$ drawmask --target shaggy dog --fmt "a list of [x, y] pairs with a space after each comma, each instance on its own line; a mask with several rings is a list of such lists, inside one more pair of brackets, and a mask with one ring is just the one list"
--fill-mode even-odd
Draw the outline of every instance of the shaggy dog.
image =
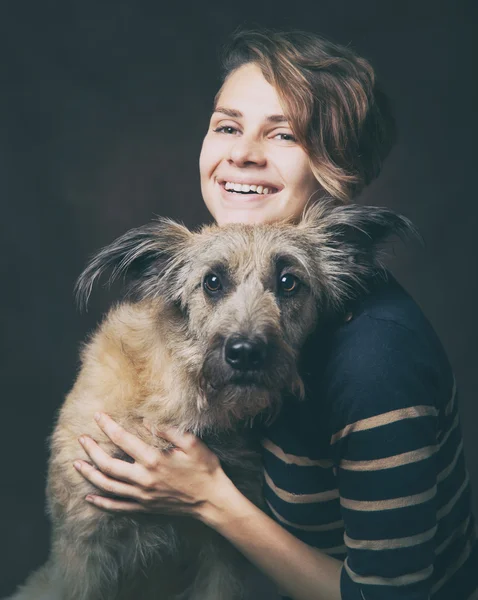
[[308, 334], [322, 321], [345, 310], [347, 303], [366, 291], [369, 281], [383, 271], [377, 257], [377, 245], [391, 234], [412, 232], [410, 221], [384, 208], [335, 205], [329, 200], [310, 207], [298, 224], [283, 222], [279, 224], [207, 226], [195, 233], [165, 218], [129, 232], [98, 253], [80, 277], [77, 288], [81, 303], [87, 302], [94, 282], [108, 269], [113, 279], [121, 274], [131, 276], [130, 296], [110, 311], [82, 350], [82, 369], [59, 414], [52, 438], [47, 491], [52, 527], [52, 546], [49, 560], [11, 599], [17, 600], [235, 600], [242, 597], [246, 559], [221, 536], [193, 518], [152, 514], [114, 515], [100, 510], [83, 499], [95, 489], [71, 466], [76, 458], [88, 458], [78, 443], [78, 437], [86, 432], [110, 454], [118, 456], [118, 449], [95, 425], [93, 414], [102, 410], [150, 445], [164, 449], [167, 443], [144, 427], [144, 419], [159, 431], [171, 425], [200, 436], [220, 459], [227, 474], [249, 499], [261, 506], [261, 460], [250, 425], [253, 418], [274, 418], [285, 394], [303, 395], [297, 364], [299, 352]]

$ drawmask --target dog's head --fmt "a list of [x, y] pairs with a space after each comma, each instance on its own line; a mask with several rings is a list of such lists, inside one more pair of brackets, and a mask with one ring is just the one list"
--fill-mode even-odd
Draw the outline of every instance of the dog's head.
[[112, 280], [120, 274], [133, 274], [132, 291], [138, 300], [158, 301], [176, 306], [184, 324], [185, 342], [199, 358], [197, 380], [202, 399], [197, 410], [210, 414], [213, 422], [250, 418], [266, 409], [277, 410], [283, 391], [288, 390], [300, 396], [302, 384], [297, 368], [298, 355], [303, 342], [319, 321], [343, 310], [347, 303], [365, 291], [368, 284], [382, 269], [377, 252], [381, 243], [392, 234], [405, 234], [415, 232], [409, 220], [387, 209], [354, 205], [336, 206], [329, 200], [310, 207], [298, 224], [284, 223], [253, 225], [206, 226], [196, 233], [165, 218], [128, 232], [96, 255], [78, 280], [77, 291], [80, 304], [86, 304], [94, 282], [105, 270], [112, 269]]

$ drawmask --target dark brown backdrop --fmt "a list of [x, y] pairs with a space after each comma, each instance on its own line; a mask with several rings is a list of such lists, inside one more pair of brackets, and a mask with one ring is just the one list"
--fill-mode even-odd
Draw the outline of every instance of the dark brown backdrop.
[[145, 0], [77, 1], [0, 1], [0, 55], [1, 347], [1, 526], [0, 596], [13, 588], [32, 568], [44, 560], [48, 546], [48, 523], [43, 511], [46, 446], [55, 412], [73, 381], [77, 367], [77, 345], [97, 321], [107, 302], [107, 293], [96, 293], [89, 315], [79, 316], [72, 299], [73, 283], [91, 252], [131, 227], [147, 222], [154, 213], [179, 218], [191, 226], [208, 218], [199, 194], [197, 159], [217, 82], [217, 50], [227, 34], [240, 24], [311, 30], [353, 47], [371, 60], [393, 101], [401, 138], [386, 164], [382, 176], [360, 197], [360, 202], [386, 205], [407, 214], [421, 230], [427, 246], [398, 247], [392, 269], [429, 316], [447, 349], [459, 381], [466, 451], [477, 503], [478, 486], [476, 376], [478, 327], [475, 312], [478, 296], [475, 254], [478, 209], [475, 194], [475, 152], [473, 136], [472, 1], [440, 0], [391, 1], [375, 0], [312, 0], [308, 2], [218, 3], [171, 3], [167, 6]]

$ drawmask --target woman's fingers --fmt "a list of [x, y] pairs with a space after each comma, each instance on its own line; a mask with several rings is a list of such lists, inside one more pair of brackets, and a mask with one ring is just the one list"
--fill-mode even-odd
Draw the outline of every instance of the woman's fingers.
[[97, 488], [107, 493], [113, 494], [125, 498], [130, 498], [140, 500], [142, 499], [142, 495], [140, 489], [127, 483], [109, 477], [91, 465], [84, 461], [77, 460], [74, 464], [75, 468], [81, 473], [81, 475]]
[[101, 496], [91, 495], [86, 496], [87, 501], [101, 509], [106, 511], [119, 513], [123, 512], [127, 513], [134, 512], [147, 512], [147, 509], [143, 506], [135, 502], [131, 502], [114, 499]]
[[128, 482], [135, 482], [138, 476], [137, 471], [138, 466], [122, 460], [113, 458], [107, 453], [92, 439], [85, 435], [80, 437], [79, 440], [83, 448], [96, 466], [105, 474], [116, 479]]
[[201, 440], [193, 434], [188, 432], [182, 432], [176, 428], [166, 428], [156, 432], [156, 434], [167, 441], [171, 442], [176, 448], [186, 453], [198, 445], [202, 444]]
[[[169, 428], [158, 434], [171, 444], [171, 451], [162, 451], [145, 443], [134, 435], [126, 431], [106, 414], [100, 414], [97, 419], [99, 425], [112, 442], [135, 460], [134, 464], [113, 458], [92, 439], [86, 435], [81, 436], [80, 441], [92, 464], [82, 460], [74, 462], [78, 472], [100, 491], [87, 497], [88, 501], [103, 510], [114, 512], [154, 512], [176, 514], [195, 514], [208, 496], [212, 485], [218, 480], [215, 476], [220, 472], [220, 461], [199, 438], [190, 433], [184, 433], [175, 428]], [[114, 498], [99, 496], [102, 492], [115, 496]]]
[[116, 445], [134, 459], [135, 461], [145, 465], [153, 463], [157, 458], [157, 450], [141, 440], [136, 436], [128, 432], [105, 413], [96, 413], [95, 419], [102, 430], [110, 439]]

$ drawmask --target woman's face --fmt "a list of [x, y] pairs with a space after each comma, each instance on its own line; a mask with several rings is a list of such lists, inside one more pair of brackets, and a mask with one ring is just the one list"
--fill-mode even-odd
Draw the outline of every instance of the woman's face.
[[219, 96], [202, 148], [200, 158], [200, 173], [202, 194], [208, 209], [219, 225], [236, 222], [249, 223], [260, 223], [274, 221], [289, 217], [298, 218], [312, 194], [322, 189], [311, 171], [307, 154], [296, 142], [282, 109], [275, 89], [265, 80], [259, 67], [251, 63], [240, 67], [228, 77]]

